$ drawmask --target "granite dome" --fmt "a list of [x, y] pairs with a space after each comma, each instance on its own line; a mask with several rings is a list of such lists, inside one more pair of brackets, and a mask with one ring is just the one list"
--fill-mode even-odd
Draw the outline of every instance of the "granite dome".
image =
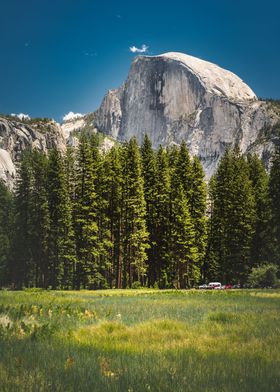
[[156, 56], [144, 56], [147, 57], [157, 57], [172, 61], [178, 62], [192, 72], [198, 77], [205, 88], [218, 95], [223, 95], [233, 100], [243, 101], [250, 100], [256, 100], [257, 97], [250, 87], [246, 84], [236, 75], [230, 71], [222, 68], [215, 64], [183, 53], [175, 52], [170, 52]]
[[[184, 139], [192, 156], [197, 155], [202, 163], [208, 179], [212, 176], [222, 155], [227, 147], [238, 145], [242, 152], [251, 151], [256, 144], [261, 130], [270, 123], [275, 123], [277, 119], [268, 115], [264, 103], [260, 101], [250, 87], [235, 74], [212, 63], [181, 53], [171, 52], [155, 56], [137, 56], [133, 61], [127, 79], [120, 88], [108, 92], [105, 96], [100, 107], [95, 113], [95, 126], [101, 131], [110, 135], [119, 140], [127, 140], [135, 136], [140, 144], [147, 133], [155, 149], [160, 145], [180, 144]], [[259, 149], [258, 154], [270, 155], [271, 154]]]

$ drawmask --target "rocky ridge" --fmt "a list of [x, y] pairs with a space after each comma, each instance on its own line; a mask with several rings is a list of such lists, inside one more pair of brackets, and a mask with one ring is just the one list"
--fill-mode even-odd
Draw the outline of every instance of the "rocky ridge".
[[20, 158], [21, 153], [28, 148], [34, 148], [46, 152], [50, 149], [55, 147], [64, 152], [66, 145], [66, 140], [61, 130], [61, 126], [53, 120], [46, 119], [28, 120], [22, 120], [8, 116], [0, 117], [0, 177], [11, 189], [14, 182], [16, 171], [16, 165]]
[[[92, 120], [94, 115], [91, 113], [80, 118], [76, 118], [64, 122], [60, 124], [50, 119], [26, 119], [8, 115], [4, 116], [0, 116], [0, 180], [4, 181], [11, 190], [15, 181], [17, 163], [23, 151], [30, 148], [37, 149], [46, 153], [53, 148], [58, 148], [62, 153], [66, 151], [67, 145], [76, 148], [79, 143], [78, 135], [81, 130], [85, 130], [89, 132], [97, 132], [93, 125]], [[102, 135], [101, 139], [101, 150], [105, 152], [113, 146], [114, 142], [111, 137]]]

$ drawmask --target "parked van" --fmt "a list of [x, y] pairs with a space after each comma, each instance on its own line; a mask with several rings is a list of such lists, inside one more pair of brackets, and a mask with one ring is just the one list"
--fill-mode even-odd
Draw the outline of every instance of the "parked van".
[[220, 289], [222, 288], [222, 284], [219, 282], [210, 282], [208, 286], [209, 289]]

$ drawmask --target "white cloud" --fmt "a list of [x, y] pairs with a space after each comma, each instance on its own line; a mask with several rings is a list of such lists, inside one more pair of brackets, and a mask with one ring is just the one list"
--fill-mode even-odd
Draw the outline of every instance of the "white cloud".
[[11, 113], [11, 116], [19, 118], [21, 120], [29, 120], [31, 119], [29, 115], [28, 114], [20, 113], [19, 114]]
[[68, 114], [64, 115], [63, 120], [64, 121], [68, 121], [83, 117], [83, 114], [79, 113], [73, 113], [71, 110]]
[[96, 57], [97, 56], [97, 52], [87, 51], [83, 51], [83, 53], [85, 56]]
[[135, 46], [129, 47], [130, 51], [133, 53], [143, 53], [147, 52], [147, 51], [149, 47], [146, 45], [144, 44], [140, 47], [142, 48], [138, 48]]

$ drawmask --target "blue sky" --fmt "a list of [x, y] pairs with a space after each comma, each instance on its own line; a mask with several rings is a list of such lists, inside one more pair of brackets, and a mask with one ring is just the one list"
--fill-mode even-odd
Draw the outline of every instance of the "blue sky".
[[140, 48], [144, 45], [148, 46], [147, 54], [151, 55], [172, 51], [180, 51], [215, 63], [236, 73], [253, 89], [258, 96], [280, 98], [280, 2], [276, 0], [259, 1], [247, 0], [195, 0], [143, 1], [35, 0], [0, 0], [1, 17], [0, 30], [0, 113], [27, 113], [33, 116], [52, 117], [59, 121], [69, 111], [85, 113], [92, 111], [98, 107], [102, 98], [108, 89], [118, 87], [125, 79], [132, 60], [138, 53], [132, 53], [128, 48], [134, 46]]

